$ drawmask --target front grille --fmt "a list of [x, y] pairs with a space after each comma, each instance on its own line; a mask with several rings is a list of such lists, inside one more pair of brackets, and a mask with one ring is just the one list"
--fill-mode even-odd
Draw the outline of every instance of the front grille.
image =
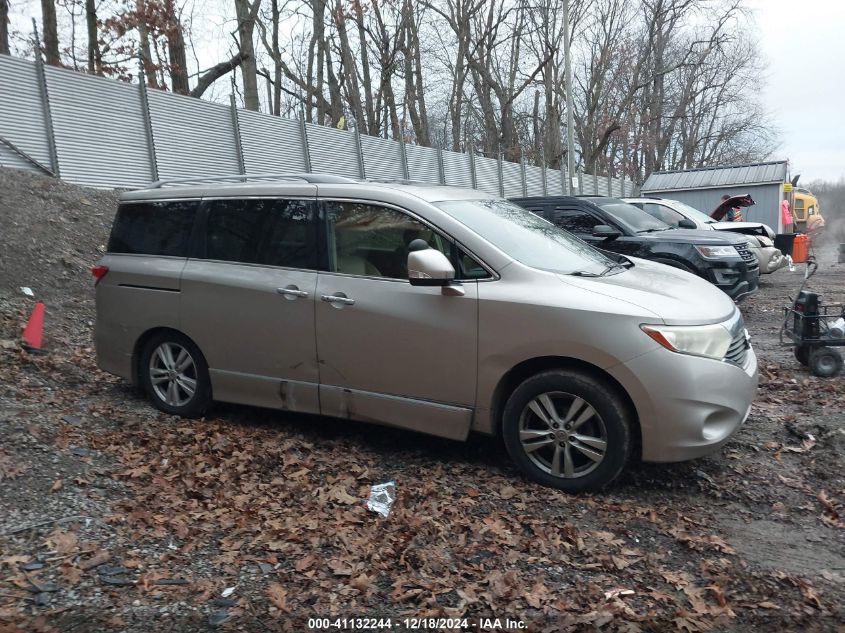
[[756, 264], [756, 258], [754, 254], [750, 250], [746, 243], [741, 245], [735, 245], [735, 247], [738, 252], [743, 260], [748, 263], [755, 262]]
[[732, 339], [731, 344], [723, 360], [743, 366], [747, 356], [750, 346], [746, 336], [744, 325], [741, 316], [733, 325], [731, 330], [732, 334]]

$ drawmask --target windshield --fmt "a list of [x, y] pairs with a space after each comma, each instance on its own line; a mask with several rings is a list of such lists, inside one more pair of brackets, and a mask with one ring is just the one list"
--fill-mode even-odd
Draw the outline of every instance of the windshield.
[[619, 265], [585, 242], [529, 211], [502, 199], [471, 200], [441, 201], [434, 204], [508, 255], [527, 266], [564, 274], [602, 275]]
[[667, 200], [667, 202], [671, 202], [673, 207], [680, 211], [689, 218], [698, 222], [708, 223], [715, 223], [716, 221], [709, 216], [695, 208], [680, 201], [674, 200]]
[[597, 199], [599, 200], [589, 200], [611, 215], [621, 224], [631, 232], [635, 233], [659, 231], [668, 229], [672, 227], [664, 222], [660, 221], [641, 209], [631, 204], [616, 200], [611, 199], [605, 200]]

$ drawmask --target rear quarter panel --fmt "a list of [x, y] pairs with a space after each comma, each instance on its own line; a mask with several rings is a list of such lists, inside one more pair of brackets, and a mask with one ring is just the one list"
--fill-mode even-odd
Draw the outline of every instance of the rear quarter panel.
[[131, 361], [135, 345], [139, 337], [147, 330], [156, 327], [168, 327], [179, 330], [180, 278], [186, 262], [185, 258], [138, 255], [106, 254], [98, 264], [109, 267], [109, 273], [96, 285], [96, 321], [94, 335], [98, 366], [106, 371], [128, 379], [133, 379]]

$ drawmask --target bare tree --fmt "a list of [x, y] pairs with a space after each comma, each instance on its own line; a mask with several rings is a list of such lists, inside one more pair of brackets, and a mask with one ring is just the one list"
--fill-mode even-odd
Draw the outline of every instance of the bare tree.
[[41, 0], [42, 14], [42, 36], [46, 63], [55, 66], [61, 66], [61, 62], [59, 50], [58, 32], [56, 10], [54, 0]]
[[257, 77], [257, 66], [253, 41], [256, 18], [262, 0], [255, 0], [251, 3], [247, 0], [234, 0], [237, 23], [238, 44], [242, 60], [241, 64], [244, 93], [244, 105], [247, 110], [259, 111], [259, 101]]
[[[88, 70], [89, 74], [102, 74], [102, 55], [100, 50], [98, 33], [99, 29], [96, 7], [96, 0], [85, 0], [86, 29], [87, 37], [87, 48]], [[6, 0], [0, 0], [1, 3]]]
[[0, 54], [10, 54], [9, 39], [9, 17], [10, 5], [9, 0], [0, 0]]

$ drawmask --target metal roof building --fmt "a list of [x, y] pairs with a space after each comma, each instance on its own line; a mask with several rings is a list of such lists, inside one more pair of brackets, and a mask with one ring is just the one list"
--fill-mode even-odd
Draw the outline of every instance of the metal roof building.
[[743, 211], [745, 220], [766, 223], [778, 232], [783, 232], [780, 220], [780, 203], [784, 196], [783, 185], [788, 181], [788, 161], [773, 161], [754, 164], [658, 172], [652, 173], [641, 187], [642, 195], [675, 199], [690, 205], [708, 214], [717, 207], [723, 194], [734, 195], [750, 194], [755, 201], [755, 205]]

